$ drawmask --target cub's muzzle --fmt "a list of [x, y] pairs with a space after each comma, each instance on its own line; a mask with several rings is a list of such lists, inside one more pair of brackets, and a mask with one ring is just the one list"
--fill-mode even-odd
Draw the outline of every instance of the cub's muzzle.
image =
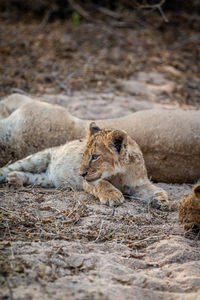
[[83, 177], [84, 177], [89, 173], [87, 172], [83, 172], [78, 174]]

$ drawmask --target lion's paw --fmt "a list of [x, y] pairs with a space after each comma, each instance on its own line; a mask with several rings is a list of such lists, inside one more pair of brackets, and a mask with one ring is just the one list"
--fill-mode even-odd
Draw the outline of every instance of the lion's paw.
[[167, 193], [163, 190], [159, 191], [154, 192], [153, 197], [151, 201], [151, 206], [154, 208], [156, 208], [164, 211], [169, 209], [169, 204], [168, 197]]
[[123, 194], [118, 190], [115, 190], [107, 192], [101, 194], [101, 196], [99, 198], [101, 203], [104, 204], [111, 206], [109, 207], [117, 206], [121, 204], [125, 201]]
[[7, 177], [7, 181], [9, 185], [13, 185], [17, 187], [19, 187], [23, 186], [23, 176], [18, 172], [12, 172], [8, 174]]

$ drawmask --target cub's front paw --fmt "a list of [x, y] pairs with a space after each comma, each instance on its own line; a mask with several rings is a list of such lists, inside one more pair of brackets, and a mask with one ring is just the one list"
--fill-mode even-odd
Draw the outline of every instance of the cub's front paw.
[[23, 176], [18, 172], [12, 172], [8, 174], [6, 179], [7, 179], [9, 185], [12, 185], [18, 187], [22, 187], [23, 185]]
[[105, 193], [101, 193], [101, 196], [99, 198], [100, 202], [103, 204], [109, 205], [110, 207], [117, 206], [121, 204], [125, 201], [123, 194], [118, 190], [116, 189], [117, 190], [107, 191], [103, 192]]
[[164, 211], [169, 209], [169, 204], [168, 197], [167, 193], [163, 190], [159, 191], [154, 192], [153, 197], [151, 201], [151, 206], [154, 208], [156, 208]]

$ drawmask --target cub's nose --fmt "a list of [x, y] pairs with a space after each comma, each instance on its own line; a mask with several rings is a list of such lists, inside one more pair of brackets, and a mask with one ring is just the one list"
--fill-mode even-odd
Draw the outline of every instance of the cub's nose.
[[89, 173], [87, 172], [82, 172], [84, 173], [80, 173], [80, 176], [84, 177]]

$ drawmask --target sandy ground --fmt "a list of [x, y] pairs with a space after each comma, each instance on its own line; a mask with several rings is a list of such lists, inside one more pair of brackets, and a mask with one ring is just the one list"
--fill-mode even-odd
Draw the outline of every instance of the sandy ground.
[[[140, 199], [127, 198], [123, 205], [114, 209], [99, 204], [98, 200], [84, 192], [51, 190], [29, 187], [16, 190], [5, 185], [0, 189], [1, 229], [1, 278], [2, 288], [0, 292], [2, 299], [132, 299], [200, 299], [200, 242], [197, 236], [182, 231], [178, 218], [177, 209], [167, 212], [163, 212], [153, 209]], [[160, 106], [171, 109], [178, 106], [155, 103], [149, 97], [148, 101], [138, 99], [131, 94], [117, 95], [109, 93], [84, 93], [78, 92], [69, 97], [62, 95], [53, 96], [43, 95], [42, 99], [65, 106], [76, 116], [87, 118], [113, 117], [142, 109]], [[170, 202], [178, 204], [181, 199], [191, 193], [192, 185], [186, 184], [170, 184], [156, 183], [168, 192]], [[192, 105], [184, 108], [195, 109]]]
[[[17, 191], [7, 187], [1, 190], [1, 215], [3, 219], [2, 228], [3, 241], [1, 243], [1, 270], [5, 277], [1, 293], [2, 299], [125, 299], [199, 299], [200, 275], [200, 241], [193, 237], [189, 239], [182, 231], [177, 216], [177, 211], [163, 212], [151, 209], [148, 204], [136, 199], [127, 199], [123, 205], [114, 209], [100, 205], [97, 200], [83, 192], [75, 192], [25, 188]], [[191, 186], [184, 184], [180, 185], [158, 184], [167, 190], [171, 202], [180, 200], [191, 191]]]

